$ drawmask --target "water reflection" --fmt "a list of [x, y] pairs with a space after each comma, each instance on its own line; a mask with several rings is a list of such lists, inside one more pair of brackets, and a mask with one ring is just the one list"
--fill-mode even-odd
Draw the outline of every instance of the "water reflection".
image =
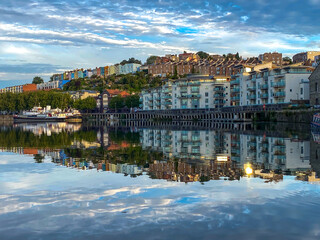
[[186, 182], [206, 182], [210, 180], [238, 180], [242, 177], [257, 177], [265, 179], [265, 182], [277, 182], [282, 181], [284, 175], [294, 175], [298, 181], [320, 182], [319, 159], [320, 154], [319, 133], [311, 130], [310, 135], [295, 133], [265, 131], [264, 133], [251, 131], [250, 133], [229, 131], [224, 129], [210, 130], [178, 130], [156, 129], [118, 128], [87, 128], [78, 124], [58, 123], [48, 124], [24, 124], [11, 127], [2, 127], [0, 131], [0, 141], [1, 151], [7, 152], [9, 151], [21, 154], [33, 155], [36, 163], [42, 163], [45, 157], [51, 157], [53, 163], [71, 168], [84, 170], [95, 169], [99, 171], [109, 171], [134, 177], [141, 176], [144, 172], [154, 179], [164, 179], [169, 181]]
[[0, 127], [0, 136], [0, 233], [1, 239], [180, 239], [234, 239], [235, 235], [240, 239], [318, 239], [320, 234], [319, 215], [320, 190], [318, 184], [308, 184], [319, 182], [320, 165], [319, 160], [320, 148], [318, 132], [308, 130], [304, 132], [272, 131], [268, 128], [248, 132], [223, 129], [210, 129], [206, 130], [188, 129], [95, 128], [78, 125], [35, 124]]

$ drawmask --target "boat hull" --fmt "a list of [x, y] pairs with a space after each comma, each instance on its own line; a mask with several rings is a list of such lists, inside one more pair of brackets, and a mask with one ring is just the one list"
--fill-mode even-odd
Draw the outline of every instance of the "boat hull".
[[62, 122], [66, 121], [66, 118], [47, 117], [30, 117], [18, 116], [14, 116], [14, 122], [20, 123], [25, 122]]

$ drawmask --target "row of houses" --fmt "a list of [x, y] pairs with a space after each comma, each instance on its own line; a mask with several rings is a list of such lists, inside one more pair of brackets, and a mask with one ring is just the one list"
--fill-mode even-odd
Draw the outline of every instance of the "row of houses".
[[27, 92], [44, 90], [45, 91], [56, 89], [63, 89], [63, 86], [71, 80], [57, 80], [55, 81], [51, 81], [38, 84], [28, 84], [13, 86], [8, 87], [1, 89], [0, 88], [0, 93], [4, 93], [8, 92], [15, 93], [20, 93]]
[[[257, 58], [255, 57], [244, 59], [233, 54], [229, 54], [225, 57], [218, 55], [212, 55], [205, 59], [201, 59], [197, 54], [189, 53], [180, 54], [179, 56], [175, 55], [167, 55], [164, 57], [158, 57], [153, 64], [147, 65], [148, 73], [154, 76], [160, 76], [164, 77], [178, 75], [192, 74], [197, 73], [203, 75], [210, 75], [214, 76], [216, 75], [231, 76], [238, 73], [238, 68], [235, 67], [241, 64], [257, 65], [270, 62], [274, 65], [281, 67], [285, 65], [289, 65], [291, 62], [282, 58], [282, 53], [275, 52], [260, 54]], [[309, 51], [307, 52], [299, 53], [293, 56], [293, 63], [302, 63], [308, 66], [316, 66], [320, 59], [320, 51]]]
[[75, 80], [81, 78], [89, 78], [93, 76], [101, 77], [104, 78], [110, 75], [116, 74], [115, 75], [134, 73], [138, 71], [139, 71], [140, 64], [134, 63], [128, 63], [123, 65], [119, 64], [111, 65], [112, 66], [97, 67], [94, 69], [76, 69], [71, 71], [67, 71], [63, 73], [59, 74], [55, 74], [52, 76], [53, 80], [53, 81], [68, 80]]
[[162, 87], [145, 90], [141, 93], [142, 110], [148, 110], [188, 109], [199, 109], [197, 108], [208, 109], [219, 108], [231, 106], [244, 106], [301, 102], [308, 103], [310, 98], [309, 83], [309, 77], [313, 71], [313, 67], [301, 65], [293, 65], [282, 67], [274, 66], [271, 61], [270, 63], [256, 65], [244, 64], [240, 64], [234, 67], [237, 73], [231, 76], [219, 75], [214, 76], [204, 75], [190, 75], [185, 78], [174, 80], [168, 80]]

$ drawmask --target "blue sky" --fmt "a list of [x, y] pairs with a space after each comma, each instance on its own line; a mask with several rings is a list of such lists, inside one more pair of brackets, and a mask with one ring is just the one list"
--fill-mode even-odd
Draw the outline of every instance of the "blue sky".
[[150, 55], [163, 55], [169, 53], [178, 53], [184, 51], [203, 51], [220, 54], [238, 51], [244, 57], [255, 56], [266, 51], [278, 51], [290, 56], [297, 52], [320, 49], [320, 0], [292, 0], [270, 1], [260, 0], [215, 1], [187, 0], [182, 1], [172, 0], [143, 1], [139, 0], [134, 1], [120, 0], [116, 1], [104, 0], [85, 0], [81, 1], [69, 0], [10, 0], [0, 2], [0, 87], [19, 82], [30, 82], [35, 75], [41, 75], [46, 81], [54, 73], [81, 67], [87, 68], [112, 64], [130, 57], [134, 57], [143, 61]]

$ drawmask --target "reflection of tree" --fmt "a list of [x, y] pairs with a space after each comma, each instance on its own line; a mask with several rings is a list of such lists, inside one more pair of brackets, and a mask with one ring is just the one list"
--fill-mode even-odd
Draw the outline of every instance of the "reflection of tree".
[[49, 136], [45, 134], [37, 135], [31, 132], [27, 131], [23, 131], [22, 129], [18, 129], [12, 128], [13, 129], [0, 130], [0, 147], [5, 147], [9, 148], [14, 147], [21, 147], [44, 148], [62, 148], [71, 145], [73, 140], [85, 140], [89, 142], [93, 142], [96, 141], [96, 131], [81, 131], [70, 133], [65, 131], [58, 133], [53, 133]]
[[34, 154], [34, 157], [35, 163], [43, 163], [43, 161], [45, 157], [43, 155], [39, 154]]

